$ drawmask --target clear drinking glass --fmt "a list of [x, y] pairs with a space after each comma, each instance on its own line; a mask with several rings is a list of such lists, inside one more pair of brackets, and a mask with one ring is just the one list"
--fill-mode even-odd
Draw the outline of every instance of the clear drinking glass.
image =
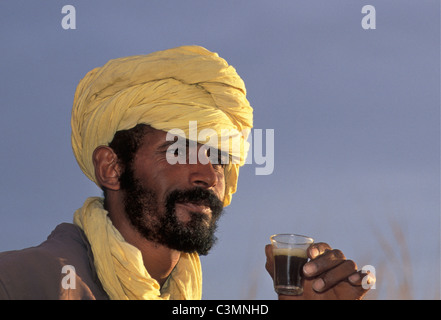
[[289, 295], [300, 295], [303, 293], [302, 272], [304, 264], [308, 261], [307, 250], [310, 245], [314, 243], [313, 239], [306, 236], [294, 234], [277, 234], [270, 237], [273, 250], [274, 262], [274, 286], [275, 290], [278, 294]]

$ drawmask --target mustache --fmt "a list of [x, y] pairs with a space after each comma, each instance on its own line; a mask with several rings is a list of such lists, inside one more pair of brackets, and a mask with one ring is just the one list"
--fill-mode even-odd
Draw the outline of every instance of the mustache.
[[168, 194], [165, 202], [167, 211], [170, 212], [174, 209], [176, 203], [189, 203], [206, 206], [210, 208], [212, 212], [212, 217], [216, 218], [220, 215], [223, 209], [223, 202], [217, 197], [213, 191], [199, 187], [195, 187], [195, 188], [183, 190], [174, 190]]

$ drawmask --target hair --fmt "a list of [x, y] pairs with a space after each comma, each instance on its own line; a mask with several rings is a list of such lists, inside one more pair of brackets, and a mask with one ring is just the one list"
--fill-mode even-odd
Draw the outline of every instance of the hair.
[[[139, 124], [134, 127], [130, 129], [117, 131], [114, 136], [112, 141], [108, 145], [116, 154], [118, 158], [118, 163], [121, 167], [122, 171], [120, 178], [120, 182], [123, 186], [125, 183], [126, 171], [131, 169], [135, 156], [142, 144], [143, 139], [145, 136], [152, 128], [151, 126], [144, 124]], [[104, 199], [105, 209], [106, 207], [107, 191], [105, 187], [103, 189]]]

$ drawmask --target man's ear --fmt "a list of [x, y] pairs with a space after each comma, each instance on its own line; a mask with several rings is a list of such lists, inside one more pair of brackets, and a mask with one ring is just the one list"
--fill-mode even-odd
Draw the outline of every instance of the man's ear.
[[120, 166], [118, 162], [118, 158], [114, 151], [110, 147], [106, 146], [99, 146], [94, 150], [93, 157], [93, 162], [95, 170], [95, 175], [98, 183], [101, 187], [105, 187], [107, 189], [116, 191], [120, 189], [119, 177], [120, 177], [122, 171]]

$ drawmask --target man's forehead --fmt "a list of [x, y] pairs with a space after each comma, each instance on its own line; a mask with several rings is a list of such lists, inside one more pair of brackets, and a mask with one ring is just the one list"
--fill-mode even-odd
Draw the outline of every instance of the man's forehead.
[[145, 128], [143, 139], [142, 137], [143, 143], [147, 142], [150, 144], [159, 144], [163, 142], [167, 141], [167, 137], [168, 131], [161, 130], [157, 129], [154, 128], [149, 125], [146, 125], [146, 130]]
[[167, 132], [162, 130], [159, 130], [149, 126], [147, 131], [144, 137], [145, 140], [152, 140], [149, 142], [154, 142], [158, 141], [158, 142], [166, 140]]
[[[191, 140], [181, 137], [181, 140], [180, 138], [174, 135], [171, 140], [170, 138], [170, 134], [168, 137], [168, 131], [160, 130], [154, 128], [149, 126], [149, 127], [142, 139], [142, 145], [147, 146], [149, 146], [155, 149], [163, 147], [168, 147], [171, 145], [175, 144], [178, 140], [181, 141], [185, 141], [189, 142]], [[195, 142], [199, 145], [202, 145], [197, 142]]]

